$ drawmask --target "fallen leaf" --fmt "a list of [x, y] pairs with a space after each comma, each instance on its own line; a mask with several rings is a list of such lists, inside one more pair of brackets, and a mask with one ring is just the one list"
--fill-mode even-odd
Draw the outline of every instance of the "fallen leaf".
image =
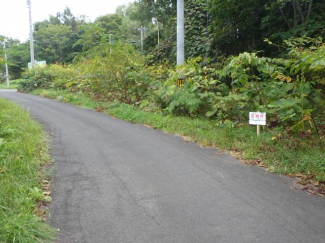
[[295, 176], [301, 178], [305, 176], [300, 172], [299, 172], [295, 174]]
[[47, 192], [43, 192], [44, 197], [45, 196], [48, 196], [52, 193], [49, 191], [45, 191]]

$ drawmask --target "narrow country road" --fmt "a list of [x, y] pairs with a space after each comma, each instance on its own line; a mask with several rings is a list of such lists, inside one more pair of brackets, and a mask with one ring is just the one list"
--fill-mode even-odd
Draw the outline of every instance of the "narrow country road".
[[184, 142], [180, 137], [172, 135], [140, 125], [136, 125], [90, 110], [80, 109], [71, 105], [31, 95], [5, 92], [0, 95], [29, 109], [35, 119], [41, 122], [52, 135], [51, 150], [55, 160], [52, 193], [53, 201], [50, 205], [50, 223], [56, 228], [60, 229], [57, 242], [68, 243], [72, 242], [93, 243], [173, 243], [177, 242], [188, 243], [251, 243], [255, 242], [270, 243], [291, 243], [298, 242], [325, 243], [325, 198], [310, 196], [305, 192], [289, 188], [293, 183], [292, 179], [275, 174], [268, 173], [264, 170], [257, 167], [245, 165], [229, 156], [212, 149], [203, 149], [195, 144]]

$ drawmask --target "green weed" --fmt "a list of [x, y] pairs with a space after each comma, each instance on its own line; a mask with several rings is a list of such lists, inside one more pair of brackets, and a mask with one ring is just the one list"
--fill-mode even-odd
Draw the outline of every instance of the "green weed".
[[51, 228], [40, 218], [36, 214], [43, 197], [41, 184], [43, 177], [41, 171], [42, 165], [48, 161], [47, 152], [47, 142], [41, 128], [37, 123], [33, 121], [27, 113], [17, 106], [3, 99], [0, 99], [0, 196], [0, 242], [24, 242], [28, 243], [49, 241], [53, 236]]
[[18, 79], [14, 80], [11, 80], [10, 83], [9, 87], [8, 87], [6, 82], [0, 83], [0, 89], [17, 89], [19, 85], [23, 80], [24, 79]]

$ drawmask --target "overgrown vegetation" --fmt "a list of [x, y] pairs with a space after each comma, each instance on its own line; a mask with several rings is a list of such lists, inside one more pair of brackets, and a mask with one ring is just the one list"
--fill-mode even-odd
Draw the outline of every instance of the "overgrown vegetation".
[[50, 200], [46, 193], [43, 194], [42, 184], [44, 183], [44, 176], [42, 172], [42, 167], [48, 162], [47, 151], [47, 142], [41, 128], [36, 122], [32, 121], [29, 115], [22, 109], [3, 99], [0, 99], [0, 197], [0, 242], [46, 242], [51, 240], [53, 232], [49, 226], [42, 221], [43, 212], [39, 205]]
[[[24, 73], [25, 81], [21, 83], [21, 90], [30, 91], [37, 89], [52, 89], [47, 95], [59, 96], [62, 101], [79, 103], [93, 108], [94, 104], [99, 107], [107, 107], [106, 103], [117, 102], [128, 104], [132, 106], [119, 105], [108, 112], [113, 115], [137, 122], [149, 124], [159, 128], [189, 136], [203, 144], [241, 151], [246, 160], [262, 161], [270, 170], [288, 173], [302, 173], [320, 182], [324, 181], [325, 159], [324, 161], [325, 109], [324, 77], [325, 65], [324, 54], [325, 46], [321, 38], [310, 38], [305, 37], [288, 39], [278, 48], [285, 48], [286, 54], [281, 58], [271, 58], [261, 57], [257, 54], [245, 52], [237, 56], [229, 58], [221, 64], [205, 66], [202, 58], [189, 59], [185, 66], [176, 68], [165, 65], [145, 65], [145, 60], [132, 47], [122, 43], [108, 44], [104, 42], [81, 55], [73, 64], [67, 66], [55, 65], [44, 68], [35, 68]], [[247, 127], [248, 111], [267, 111], [268, 123], [261, 138], [256, 138], [253, 127]], [[184, 75], [186, 82], [183, 87], [176, 87], [175, 80]], [[81, 97], [89, 97], [93, 102], [85, 102], [84, 98], [77, 102]], [[177, 130], [169, 127], [179, 122]], [[143, 113], [139, 110], [154, 112], [152, 113]], [[275, 45], [271, 41], [265, 40], [271, 45]]]
[[[222, 122], [229, 121], [236, 123], [246, 123], [248, 111], [263, 111], [268, 113], [269, 126], [284, 130], [289, 129], [298, 133], [307, 131], [314, 135], [321, 143], [325, 121], [325, 81], [324, 77], [325, 67], [325, 45], [320, 38], [313, 39], [305, 37], [286, 40], [281, 48], [287, 48], [287, 55], [282, 58], [270, 58], [260, 57], [254, 53], [243, 53], [224, 62], [224, 66], [219, 68], [211, 66], [202, 65], [202, 58], [190, 59], [186, 65], [177, 69], [162, 65], [145, 66], [145, 60], [129, 46], [118, 43], [113, 45], [103, 43], [79, 56], [75, 63], [67, 66], [53, 65], [46, 68], [35, 68], [24, 73], [25, 80], [21, 84], [21, 90], [30, 91], [39, 88], [67, 89], [73, 93], [82, 92], [95, 99], [105, 101], [118, 101], [130, 104], [136, 104], [143, 108], [154, 109], [160, 109], [170, 114], [215, 119]], [[181, 88], [175, 86], [175, 81], [180, 76], [186, 77], [186, 85]]]
[[24, 80], [21, 79], [18, 79], [14, 80], [10, 80], [10, 84], [8, 87], [6, 82], [4, 82], [0, 83], [0, 89], [17, 89], [19, 85], [20, 82]]

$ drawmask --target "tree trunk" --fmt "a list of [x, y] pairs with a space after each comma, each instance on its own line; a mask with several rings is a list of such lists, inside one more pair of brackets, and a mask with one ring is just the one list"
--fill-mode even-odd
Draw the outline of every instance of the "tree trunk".
[[298, 26], [297, 25], [297, 12], [295, 2], [296, 1], [292, 2], [293, 7], [294, 11], [294, 27]]
[[296, 10], [300, 18], [302, 24], [303, 22], [304, 24], [305, 20], [303, 13], [301, 9], [301, 5], [300, 0], [294, 0], [295, 6], [296, 6]]
[[311, 0], [309, 4], [308, 11], [306, 17], [306, 22], [309, 18], [312, 10], [313, 0]]

